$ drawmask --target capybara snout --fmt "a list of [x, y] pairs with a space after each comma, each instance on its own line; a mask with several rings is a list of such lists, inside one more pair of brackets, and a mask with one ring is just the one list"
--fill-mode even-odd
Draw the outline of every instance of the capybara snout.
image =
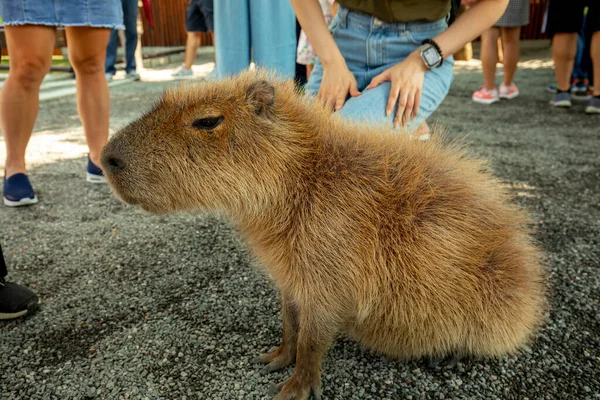
[[532, 243], [526, 214], [515, 206], [484, 164], [457, 146], [446, 146], [436, 137], [425, 144], [380, 127], [344, 123], [318, 103], [296, 93], [293, 83], [270, 80], [263, 74], [247, 73], [239, 77], [169, 91], [151, 111], [115, 135], [104, 150], [102, 165], [115, 192], [124, 200], [154, 213], [196, 208], [222, 211], [238, 225], [240, 233], [281, 293], [283, 340], [275, 351], [260, 355], [257, 360], [267, 364], [264, 371], [276, 371], [296, 362], [292, 377], [284, 384], [280, 398], [307, 399], [310, 392], [320, 393], [320, 367], [322, 358], [337, 335], [344, 332], [371, 349], [396, 358], [442, 357], [448, 355], [502, 356], [516, 351], [530, 340], [543, 319], [546, 301], [540, 250]]
[[112, 152], [108, 151], [103, 153], [102, 160], [103, 169], [108, 173], [115, 174], [120, 173], [125, 167], [125, 162], [122, 156], [121, 157], [114, 149]]

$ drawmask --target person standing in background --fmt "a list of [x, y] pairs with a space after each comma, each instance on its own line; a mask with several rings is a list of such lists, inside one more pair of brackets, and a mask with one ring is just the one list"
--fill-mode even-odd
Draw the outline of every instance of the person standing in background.
[[42, 81], [52, 65], [52, 55], [56, 39], [56, 28], [64, 25], [68, 44], [69, 60], [76, 74], [77, 106], [89, 149], [86, 180], [93, 183], [102, 183], [106, 181], [100, 166], [101, 150], [108, 140], [110, 101], [107, 81], [105, 77], [105, 66], [106, 50], [111, 29], [123, 28], [123, 18], [120, 0], [106, 0], [98, 3], [85, 0], [62, 0], [58, 3], [44, 0], [30, 0], [26, 2], [0, 1], [0, 13], [4, 20], [4, 28], [9, 56], [9, 73], [0, 93], [0, 126], [5, 138], [6, 156], [3, 191], [4, 204], [13, 207], [34, 204], [38, 201], [27, 174], [25, 155], [39, 109], [39, 94]]
[[586, 21], [587, 13], [585, 13], [582, 27], [578, 35], [576, 56], [573, 70], [571, 83], [572, 95], [580, 99], [589, 99], [592, 92], [589, 87], [593, 87], [593, 73], [588, 73], [592, 67], [590, 51], [591, 37], [589, 37], [586, 27]]
[[[584, 20], [583, 25], [578, 35], [577, 42], [577, 49], [573, 71], [571, 77], [571, 95], [580, 99], [584, 99], [588, 100], [590, 99], [593, 87], [593, 74], [588, 72], [591, 69], [592, 65], [590, 53], [590, 38], [586, 36], [586, 17], [584, 14]], [[555, 94], [557, 93], [557, 83], [553, 83], [546, 86], [546, 91]]]
[[584, 17], [584, 8], [588, 8], [585, 24], [585, 36], [592, 62], [591, 69], [587, 72], [593, 79], [594, 84], [592, 95], [585, 110], [589, 114], [600, 114], [600, 65], [600, 2], [596, 0], [552, 0], [549, 5], [548, 18], [548, 31], [552, 36], [552, 49], [557, 87], [557, 92], [550, 104], [556, 107], [568, 108], [572, 106], [571, 97], [571, 78], [577, 50], [578, 33], [583, 25]]
[[[137, 21], [138, 17], [138, 0], [121, 0], [125, 29], [125, 35], [124, 54], [126, 63], [125, 70], [127, 78], [139, 80], [140, 76], [136, 71], [135, 51], [138, 43]], [[108, 81], [111, 81], [116, 72], [115, 64], [117, 55], [118, 39], [118, 29], [112, 29], [106, 52], [105, 73]]]
[[205, 32], [210, 34], [214, 44], [213, 0], [190, 0], [186, 13], [186, 29], [187, 33], [185, 55], [183, 64], [173, 72], [172, 76], [176, 78], [189, 78], [193, 77], [192, 66], [195, 60], [197, 52], [201, 42], [201, 33]]
[[[317, 57], [304, 31], [301, 30], [298, 43], [296, 62], [306, 66], [306, 78], [309, 78], [316, 61]], [[326, 24], [329, 25], [335, 13], [336, 6], [335, 4], [335, 0], [318, 0], [321, 7]]]
[[[529, 0], [510, 0], [507, 8], [503, 15], [494, 25], [481, 34], [481, 58], [483, 70], [484, 85], [472, 95], [472, 100], [481, 104], [491, 104], [500, 100], [500, 98], [513, 99], [519, 95], [519, 90], [513, 81], [520, 55], [520, 39], [521, 27], [529, 24], [530, 7]], [[496, 66], [498, 62], [498, 40], [500, 36], [502, 40], [504, 59], [504, 74], [503, 81], [496, 90]]]
[[289, 0], [217, 0], [214, 5], [215, 26], [216, 78], [220, 79], [240, 73], [249, 67], [251, 60], [251, 54], [255, 64], [260, 67], [275, 71], [282, 77], [293, 79], [295, 72], [295, 58], [297, 45], [295, 31], [295, 15]]

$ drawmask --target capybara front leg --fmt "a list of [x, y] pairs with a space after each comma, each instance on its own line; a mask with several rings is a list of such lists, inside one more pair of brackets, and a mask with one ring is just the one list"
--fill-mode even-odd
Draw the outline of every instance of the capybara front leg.
[[251, 361], [258, 363], [268, 364], [260, 371], [263, 374], [280, 370], [290, 365], [294, 362], [296, 355], [297, 340], [298, 334], [298, 315], [297, 306], [283, 294], [281, 296], [283, 328], [283, 337], [280, 345], [273, 348], [268, 352], [261, 354]]
[[296, 364], [293, 372], [289, 379], [277, 386], [282, 389], [273, 400], [287, 400], [291, 399], [300, 400], [308, 400], [312, 392], [316, 399], [321, 399], [322, 392], [321, 387], [320, 369], [323, 356], [331, 344], [337, 332], [335, 321], [328, 321], [327, 318], [315, 318], [315, 315], [307, 314], [302, 308], [300, 311], [300, 327], [298, 335], [298, 339], [296, 359]]
[[457, 353], [453, 353], [448, 356], [444, 357], [445, 356], [435, 356], [429, 358], [428, 367], [435, 370], [438, 366], [442, 366], [446, 369], [453, 369], [456, 365], [462, 359]]

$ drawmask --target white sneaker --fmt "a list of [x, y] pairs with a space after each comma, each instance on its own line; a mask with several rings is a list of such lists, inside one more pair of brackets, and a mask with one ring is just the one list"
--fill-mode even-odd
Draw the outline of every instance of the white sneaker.
[[502, 83], [499, 88], [499, 97], [505, 99], [513, 99], [519, 96], [519, 90], [516, 85], [512, 83], [508, 86], [504, 85], [504, 83]]
[[550, 104], [556, 107], [563, 107], [568, 108], [572, 106], [571, 98], [571, 94], [568, 92], [560, 92], [559, 94], [558, 92], [550, 102]]
[[423, 121], [411, 135], [411, 139], [418, 139], [419, 141], [424, 142], [428, 141], [431, 137], [431, 130], [429, 126], [426, 121]]
[[592, 97], [589, 102], [588, 106], [586, 107], [585, 112], [589, 114], [600, 114], [600, 100], [596, 97]]
[[210, 81], [216, 81], [217, 79], [217, 75], [216, 68], [215, 68], [208, 74], [204, 77], [205, 80]]
[[131, 71], [126, 73], [126, 79], [130, 79], [135, 81], [139, 81], [141, 79], [140, 74], [135, 71]]
[[172, 77], [177, 78], [191, 78], [193, 77], [193, 73], [192, 69], [188, 69], [183, 66], [185, 65], [182, 65], [176, 69], [172, 74]]
[[479, 90], [473, 93], [472, 98], [473, 101], [482, 104], [491, 104], [500, 100], [499, 94], [497, 89], [490, 90], [482, 86]]

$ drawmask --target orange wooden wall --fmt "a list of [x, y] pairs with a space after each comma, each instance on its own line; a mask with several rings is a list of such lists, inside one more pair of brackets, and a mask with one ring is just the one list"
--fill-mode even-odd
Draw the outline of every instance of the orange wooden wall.
[[[150, 27], [145, 17], [142, 9], [140, 9], [144, 30], [142, 41], [142, 46], [185, 46], [186, 39], [185, 18], [188, 0], [151, 0], [151, 8], [154, 21], [154, 28]], [[212, 38], [208, 35], [203, 33], [201, 45], [212, 45]]]
[[540, 39], [546, 39], [549, 37], [545, 34], [542, 34], [541, 31], [543, 24], [543, 19], [547, 4], [548, 0], [530, 0], [530, 24], [522, 28], [521, 39], [525, 40]]

